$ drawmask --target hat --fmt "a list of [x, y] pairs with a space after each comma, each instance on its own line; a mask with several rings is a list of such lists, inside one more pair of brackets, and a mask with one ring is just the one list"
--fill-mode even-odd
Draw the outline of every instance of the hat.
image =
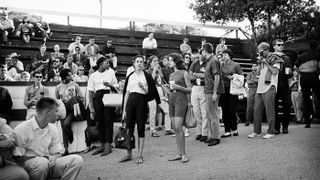
[[106, 59], [107, 61], [107, 58], [103, 56], [101, 56], [97, 61], [96, 63], [97, 67], [100, 67], [100, 63], [101, 65]]
[[224, 50], [223, 49], [222, 54], [225, 53], [227, 53], [231, 59], [234, 55], [232, 51], [231, 50], [231, 49], [228, 48]]
[[10, 54], [9, 57], [9, 58], [20, 57], [20, 55], [19, 55], [15, 52], [14, 52]]

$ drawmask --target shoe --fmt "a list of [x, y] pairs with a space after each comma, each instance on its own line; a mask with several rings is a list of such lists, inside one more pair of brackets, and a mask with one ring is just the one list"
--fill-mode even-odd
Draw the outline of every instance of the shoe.
[[232, 135], [234, 136], [238, 136], [238, 131], [236, 130], [237, 131], [232, 131]]
[[98, 147], [99, 148], [95, 150], [92, 154], [93, 155], [99, 154], [100, 153], [104, 151], [104, 145], [102, 144]]
[[183, 155], [181, 159], [181, 163], [185, 163], [189, 162], [188, 157], [187, 159], [186, 155]]
[[200, 140], [200, 142], [204, 142], [208, 139], [207, 136], [202, 136]]
[[284, 134], [288, 134], [288, 129], [286, 128], [284, 128], [283, 131]]
[[190, 136], [189, 132], [185, 132], [185, 137], [189, 137]]
[[170, 161], [175, 161], [183, 159], [182, 158], [182, 156], [181, 155], [177, 155], [174, 157], [167, 160]]
[[245, 126], [249, 126], [250, 124], [251, 123], [247, 122], [246, 121]]
[[257, 137], [262, 135], [260, 134], [259, 134], [252, 132], [254, 133], [249, 134], [248, 137], [248, 138], [252, 138]]
[[231, 137], [231, 133], [229, 132], [227, 132], [221, 136], [221, 138], [230, 137]]
[[274, 134], [276, 135], [280, 134], [280, 130], [274, 130]]
[[132, 157], [127, 155], [127, 156], [122, 157], [119, 162], [119, 163], [126, 162], [132, 160]]
[[306, 128], [310, 128], [310, 124], [306, 124], [305, 127]]
[[209, 142], [213, 139], [209, 138], [206, 138], [208, 139], [203, 142], [206, 143], [211, 143]]
[[220, 142], [220, 140], [218, 139], [211, 139], [211, 140], [208, 145], [209, 146], [214, 146], [219, 144]]
[[165, 130], [165, 134], [164, 132], [165, 135], [170, 135], [174, 134], [174, 131], [172, 130]]
[[172, 137], [175, 137], [177, 135], [173, 134]]
[[273, 134], [267, 134], [262, 137], [264, 139], [269, 139], [275, 137], [275, 135]]
[[202, 136], [201, 135], [197, 135], [195, 139], [196, 140], [198, 141], [199, 139], [201, 141]]
[[151, 133], [151, 136], [154, 137], [160, 137], [160, 135], [156, 132], [155, 131]]
[[105, 151], [101, 152], [100, 156], [105, 156], [111, 153], [112, 151], [111, 145], [108, 143], [107, 142], [104, 148], [104, 150]]
[[139, 156], [136, 162], [136, 164], [142, 164], [144, 161], [143, 157], [141, 156]]

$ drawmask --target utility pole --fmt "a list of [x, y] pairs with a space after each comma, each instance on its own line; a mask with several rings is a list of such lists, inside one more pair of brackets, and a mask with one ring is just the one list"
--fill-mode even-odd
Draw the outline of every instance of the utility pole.
[[102, 10], [103, 4], [102, 0], [99, 0], [100, 4], [100, 28], [102, 28]]

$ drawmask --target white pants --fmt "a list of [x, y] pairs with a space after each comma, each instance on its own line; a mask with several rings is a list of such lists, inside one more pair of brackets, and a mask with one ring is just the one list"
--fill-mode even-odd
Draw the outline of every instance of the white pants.
[[191, 104], [192, 104], [195, 117], [197, 120], [197, 128], [196, 126], [197, 135], [207, 136], [208, 130], [208, 123], [206, 107], [206, 102], [204, 90], [204, 86], [194, 86], [192, 87], [191, 98]]
[[149, 112], [149, 120], [150, 130], [153, 131], [154, 131], [156, 127], [156, 123], [157, 109], [157, 105], [155, 100], [150, 101], [148, 102]]

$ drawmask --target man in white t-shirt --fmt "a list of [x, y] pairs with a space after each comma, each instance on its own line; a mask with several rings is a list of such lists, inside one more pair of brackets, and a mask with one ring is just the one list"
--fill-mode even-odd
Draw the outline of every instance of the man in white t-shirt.
[[[253, 133], [249, 134], [248, 137], [251, 138], [255, 137], [260, 136], [261, 132], [261, 125], [263, 117], [263, 111], [265, 108], [267, 118], [268, 126], [269, 127], [266, 135], [263, 136], [263, 139], [269, 139], [274, 137], [275, 129], [275, 97], [277, 89], [278, 81], [278, 75], [280, 68], [282, 59], [274, 59], [278, 56], [273, 55], [269, 52], [270, 46], [268, 43], [263, 42], [258, 45], [258, 51], [261, 56], [259, 61], [260, 65], [260, 73], [258, 83], [257, 92], [255, 96], [254, 113], [254, 129]], [[268, 77], [268, 73], [272, 75]], [[272, 61], [269, 60], [272, 59]]]
[[143, 53], [146, 57], [147, 58], [151, 56], [152, 55], [157, 55], [158, 51], [157, 53], [157, 42], [155, 38], [154, 37], [154, 33], [151, 33], [147, 36], [149, 37], [144, 38], [143, 43], [142, 42]]
[[77, 37], [76, 35], [75, 42], [71, 43], [68, 48], [70, 54], [72, 54], [76, 53], [76, 50], [75, 49], [77, 46], [80, 47], [80, 50], [82, 54], [84, 51], [84, 45], [80, 43], [81, 41], [81, 36], [78, 35]]

